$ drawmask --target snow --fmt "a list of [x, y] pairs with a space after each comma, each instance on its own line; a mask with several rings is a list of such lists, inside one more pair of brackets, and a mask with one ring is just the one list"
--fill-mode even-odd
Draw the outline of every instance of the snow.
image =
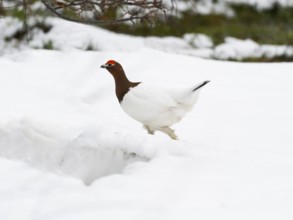
[[194, 9], [196, 13], [203, 14], [203, 15], [214, 14], [223, 14], [227, 16], [227, 17], [231, 17], [235, 16], [235, 14], [233, 10], [227, 5], [225, 1], [217, 1], [209, 0], [205, 0], [203, 1], [199, 1], [194, 4], [196, 5]]
[[242, 40], [230, 37], [226, 37], [225, 39], [225, 43], [219, 45], [215, 47], [214, 52], [213, 54], [214, 58], [224, 60], [232, 59], [241, 60], [245, 58], [254, 58], [265, 57], [272, 58], [276, 56], [292, 56], [293, 54], [293, 47], [289, 46], [264, 45], [260, 45], [250, 39]]
[[[229, 6], [232, 4], [240, 4], [249, 5], [255, 7], [259, 10], [264, 10], [272, 8], [276, 3], [282, 7], [292, 7], [293, 5], [293, 1], [291, 0], [215, 0], [217, 1], [211, 0], [188, 1], [184, 1], [182, 0], [180, 1], [176, 1], [175, 3], [176, 11], [180, 13], [177, 13], [177, 16], [181, 16], [180, 12], [183, 12], [189, 10], [193, 11], [196, 13], [204, 15], [213, 14], [220, 14], [224, 15], [228, 17], [232, 17], [236, 16], [234, 10]], [[170, 1], [165, 1], [164, 3], [170, 6]]]
[[[54, 49], [64, 51], [69, 51], [73, 49], [80, 50], [109, 51], [137, 51], [138, 48], [149, 48], [161, 51], [181, 54], [204, 58], [224, 60], [232, 59], [239, 60], [247, 58], [254, 58], [265, 57], [272, 58], [278, 56], [293, 56], [293, 47], [286, 45], [261, 45], [250, 39], [243, 40], [230, 37], [226, 37], [224, 43], [215, 46], [211, 38], [203, 34], [198, 34], [188, 33], [182, 36], [182, 38], [176, 37], [132, 37], [122, 34], [115, 34], [103, 29], [86, 26], [79, 24], [62, 21], [52, 18], [47, 19], [46, 23], [53, 27], [50, 31], [45, 33], [40, 30], [36, 31], [29, 42], [13, 40], [7, 43], [4, 38], [11, 37], [17, 30], [21, 29], [22, 25], [19, 21], [9, 18], [0, 20], [0, 29], [6, 30], [0, 33], [0, 54], [17, 53], [19, 49], [37, 48], [41, 49], [46, 44], [51, 42]], [[35, 20], [29, 22], [33, 24], [37, 21]], [[107, 38], [107, 43], [104, 42]]]
[[221, 0], [221, 2], [234, 3], [239, 4], [248, 4], [254, 6], [255, 6], [259, 9], [264, 9], [271, 8], [275, 3], [279, 4], [284, 7], [292, 7], [293, 5], [293, 1], [291, 0]]
[[220, 45], [216, 47], [215, 52], [215, 57], [220, 57], [224, 59], [235, 58], [239, 60], [243, 58], [245, 58], [256, 54], [258, 50], [258, 44], [253, 41], [249, 39], [248, 39], [244, 41], [229, 37], [225, 39], [225, 44]]
[[194, 47], [199, 48], [209, 48], [213, 47], [213, 42], [211, 38], [203, 34], [196, 34], [188, 33], [190, 34], [185, 34], [182, 38]]
[[[188, 44], [173, 38], [155, 39], [156, 45], [164, 44], [165, 51], [146, 45], [153, 39], [125, 36], [94, 28], [61, 21], [54, 19], [53, 31], [39, 40], [54, 39], [60, 51], [35, 50], [28, 47], [3, 53], [0, 59], [0, 106], [0, 219], [18, 220], [29, 219], [37, 220], [124, 219], [206, 219], [231, 220], [238, 219], [291, 220], [293, 216], [293, 164], [292, 135], [293, 125], [292, 80], [292, 63], [250, 64], [206, 60], [180, 53]], [[120, 62], [131, 80], [155, 83], [168, 87], [189, 87], [207, 79], [212, 81], [202, 89], [199, 100], [194, 109], [179, 123], [174, 128], [181, 140], [175, 142], [164, 134], [148, 135], [141, 125], [126, 115], [116, 100], [112, 76], [99, 67], [109, 59], [114, 59]], [[88, 40], [99, 49], [95, 51], [82, 51], [76, 49], [87, 44]], [[65, 34], [61, 34], [62, 27]]]

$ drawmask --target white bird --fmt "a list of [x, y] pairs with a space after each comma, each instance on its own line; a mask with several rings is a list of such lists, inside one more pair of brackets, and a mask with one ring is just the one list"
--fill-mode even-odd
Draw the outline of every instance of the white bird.
[[149, 134], [153, 134], [157, 131], [161, 131], [176, 141], [177, 137], [174, 130], [169, 127], [180, 121], [188, 111], [190, 111], [197, 100], [200, 89], [210, 81], [207, 80], [189, 89], [180, 90], [169, 90], [153, 86], [140, 82], [132, 82], [128, 80], [122, 67], [119, 63], [113, 60], [109, 60], [100, 68], [106, 68], [114, 78], [115, 84], [116, 95], [122, 108], [129, 116], [138, 121], [141, 122]]

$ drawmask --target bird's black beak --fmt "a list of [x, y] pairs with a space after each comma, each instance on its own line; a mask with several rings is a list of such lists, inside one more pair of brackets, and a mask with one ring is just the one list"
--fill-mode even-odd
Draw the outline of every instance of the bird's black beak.
[[101, 64], [101, 68], [107, 68], [105, 69], [110, 68], [116, 65], [111, 63], [107, 63], [102, 65]]

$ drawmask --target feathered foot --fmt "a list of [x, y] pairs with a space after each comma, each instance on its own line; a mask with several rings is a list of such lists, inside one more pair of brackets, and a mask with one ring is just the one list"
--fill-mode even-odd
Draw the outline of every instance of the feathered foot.
[[150, 129], [147, 125], [143, 125], [143, 128], [147, 130], [148, 134], [154, 135], [154, 131]]
[[175, 134], [175, 130], [174, 130], [169, 127], [165, 126], [166, 127], [161, 127], [159, 130], [168, 135], [171, 139], [176, 140], [178, 140], [178, 136]]

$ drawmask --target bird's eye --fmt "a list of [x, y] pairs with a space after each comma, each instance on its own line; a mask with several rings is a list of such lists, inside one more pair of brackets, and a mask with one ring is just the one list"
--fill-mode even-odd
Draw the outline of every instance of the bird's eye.
[[110, 63], [109, 63], [108, 62], [107, 67], [111, 67], [115, 65]]

